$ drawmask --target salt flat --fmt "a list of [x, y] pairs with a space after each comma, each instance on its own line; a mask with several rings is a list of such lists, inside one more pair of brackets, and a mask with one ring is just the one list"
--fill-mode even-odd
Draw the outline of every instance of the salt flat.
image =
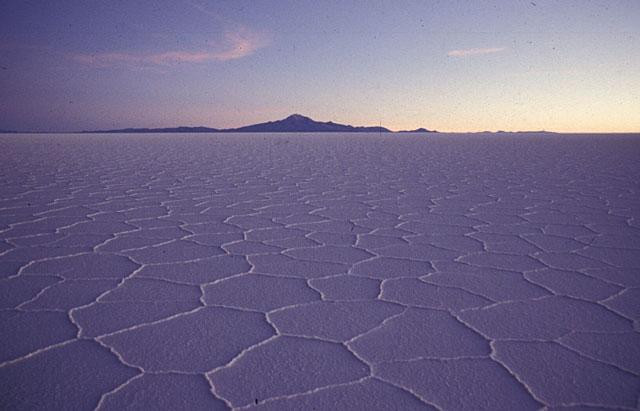
[[125, 408], [204, 409], [244, 408], [271, 409], [537, 409], [543, 407], [638, 408], [640, 381], [640, 135], [513, 135], [223, 134], [165, 135], [4, 135], [0, 137], [0, 404], [3, 409], [115, 409]]

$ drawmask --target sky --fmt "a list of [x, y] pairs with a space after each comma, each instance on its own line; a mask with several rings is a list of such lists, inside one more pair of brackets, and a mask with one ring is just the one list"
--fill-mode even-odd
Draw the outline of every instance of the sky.
[[498, 0], [478, 1], [456, 0], [393, 1], [271, 0], [252, 1], [232, 0], [77, 1], [1, 0], [0, 5], [0, 130], [67, 131], [132, 127], [206, 126], [224, 128], [280, 119], [297, 112], [317, 120], [359, 125], [381, 125], [394, 130], [424, 127], [441, 131], [548, 130], [562, 132], [640, 132], [640, 0]]

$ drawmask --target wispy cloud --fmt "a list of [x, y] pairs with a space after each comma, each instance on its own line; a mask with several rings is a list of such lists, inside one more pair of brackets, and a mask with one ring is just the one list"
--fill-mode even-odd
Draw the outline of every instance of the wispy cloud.
[[134, 66], [165, 66], [178, 63], [201, 63], [211, 61], [225, 61], [237, 59], [248, 56], [269, 43], [268, 36], [243, 28], [233, 31], [227, 31], [222, 41], [214, 42], [210, 49], [201, 50], [179, 51], [174, 50], [157, 53], [112, 52], [89, 54], [83, 53], [71, 55], [72, 59], [83, 64], [101, 67], [105, 67], [121, 65]]
[[507, 49], [504, 47], [493, 47], [491, 48], [478, 48], [464, 49], [452, 50], [446, 53], [448, 56], [455, 57], [464, 57], [476, 55], [491, 54], [498, 53]]

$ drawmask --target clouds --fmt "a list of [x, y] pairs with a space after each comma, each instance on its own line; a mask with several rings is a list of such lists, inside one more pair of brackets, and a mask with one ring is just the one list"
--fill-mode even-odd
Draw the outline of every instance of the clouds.
[[227, 41], [230, 46], [225, 50], [211, 55], [213, 60], [223, 61], [241, 58], [252, 54], [258, 49], [266, 46], [269, 42], [268, 38], [264, 35], [246, 30], [239, 30], [234, 32], [227, 32], [225, 36]]
[[504, 47], [493, 47], [491, 48], [478, 48], [464, 49], [452, 50], [447, 52], [447, 56], [454, 57], [465, 57], [477, 55], [492, 54], [499, 53], [507, 49]]
[[165, 66], [181, 63], [202, 63], [214, 61], [225, 61], [243, 58], [252, 54], [269, 44], [269, 39], [266, 35], [249, 30], [244, 27], [233, 31], [227, 31], [221, 41], [213, 42], [211, 49], [197, 50], [173, 50], [156, 53], [132, 52], [111, 52], [90, 54], [82, 53], [74, 54], [70, 57], [75, 61], [87, 65], [99, 67], [122, 66], [144, 67]]

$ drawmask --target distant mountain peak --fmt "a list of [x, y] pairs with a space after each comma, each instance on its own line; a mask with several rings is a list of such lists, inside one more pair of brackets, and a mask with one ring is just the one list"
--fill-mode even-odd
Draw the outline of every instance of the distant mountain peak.
[[311, 120], [312, 122], [312, 119], [306, 116], [304, 116], [300, 114], [294, 113], [284, 119], [285, 120], [289, 120], [298, 121], [303, 120], [307, 121]]
[[271, 121], [233, 129], [228, 129], [223, 131], [230, 132], [391, 132], [387, 129], [382, 127], [360, 127], [329, 122], [320, 122], [312, 119], [312, 118], [295, 113], [281, 120]]

